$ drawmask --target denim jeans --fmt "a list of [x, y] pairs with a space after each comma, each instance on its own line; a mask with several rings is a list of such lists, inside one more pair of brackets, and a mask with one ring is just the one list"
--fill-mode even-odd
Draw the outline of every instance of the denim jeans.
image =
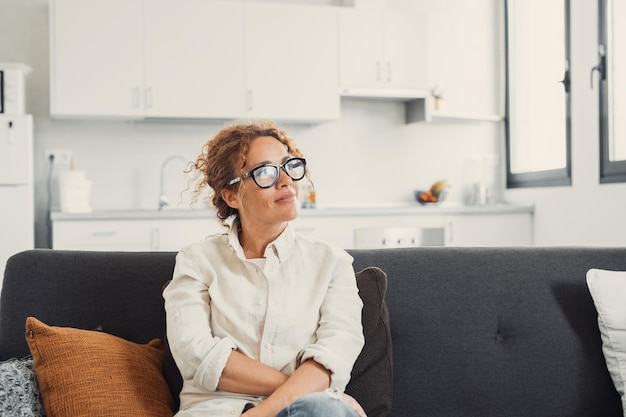
[[341, 399], [341, 394], [331, 390], [309, 394], [297, 400], [289, 406], [278, 413], [276, 417], [358, 417], [357, 413]]

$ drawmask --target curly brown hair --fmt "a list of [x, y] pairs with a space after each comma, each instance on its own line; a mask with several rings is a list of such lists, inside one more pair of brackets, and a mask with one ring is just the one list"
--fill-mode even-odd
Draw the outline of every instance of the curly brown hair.
[[[240, 175], [241, 169], [246, 165], [249, 146], [254, 139], [264, 136], [271, 136], [282, 142], [291, 156], [302, 157], [302, 152], [297, 148], [293, 139], [284, 131], [278, 128], [273, 121], [262, 121], [241, 124], [235, 124], [225, 127], [204, 145], [201, 153], [191, 165], [191, 170], [196, 172], [198, 179], [192, 193], [193, 201], [197, 202], [203, 192], [208, 191], [209, 194], [207, 198], [217, 211], [217, 217], [222, 225], [227, 226], [226, 220], [230, 217], [238, 215], [238, 210], [228, 206], [221, 196], [222, 190], [227, 188], [240, 190], [243, 184], [241, 181], [229, 186], [230, 181]], [[307, 169], [307, 179], [309, 174]]]

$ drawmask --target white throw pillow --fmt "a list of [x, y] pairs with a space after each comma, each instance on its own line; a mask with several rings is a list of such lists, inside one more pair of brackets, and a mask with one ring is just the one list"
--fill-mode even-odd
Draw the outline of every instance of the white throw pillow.
[[598, 314], [598, 323], [601, 334], [604, 357], [610, 374], [616, 389], [621, 396], [624, 415], [626, 417], [626, 396], [625, 392], [626, 380], [626, 272], [611, 271], [592, 269], [587, 272], [586, 280]]

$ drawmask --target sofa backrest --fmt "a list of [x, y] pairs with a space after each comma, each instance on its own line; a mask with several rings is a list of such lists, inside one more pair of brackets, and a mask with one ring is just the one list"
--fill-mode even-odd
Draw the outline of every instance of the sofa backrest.
[[[424, 247], [405, 249], [352, 250], [355, 270], [377, 265], [388, 274], [387, 300], [393, 340], [394, 378], [392, 416], [449, 417], [519, 416], [622, 417], [619, 397], [613, 386], [604, 362], [595, 309], [586, 286], [585, 273], [590, 268], [626, 270], [626, 248], [473, 248]], [[172, 274], [176, 254], [160, 252], [141, 253], [34, 250], [14, 255], [7, 264], [0, 302], [0, 360], [29, 355], [24, 336], [24, 324], [26, 316], [34, 316], [51, 325], [92, 329], [102, 325], [104, 331], [138, 343], [145, 343], [156, 337], [163, 337], [165, 324], [161, 290]]]
[[25, 318], [31, 315], [50, 325], [88, 329], [96, 329], [99, 325], [106, 332], [137, 343], [146, 343], [156, 337], [164, 337], [165, 316], [161, 294], [163, 286], [172, 276], [176, 253], [99, 252], [59, 251], [41, 249], [23, 252], [11, 257], [7, 263], [0, 301], [0, 360], [15, 357], [19, 358], [30, 354], [25, 338]]
[[392, 416], [449, 417], [519, 416], [622, 417], [621, 403], [605, 365], [594, 305], [586, 285], [585, 274], [589, 268], [626, 270], [626, 248], [568, 248], [562, 247], [478, 248], [424, 247], [413, 249], [351, 251], [355, 258], [355, 269], [372, 264], [381, 267], [388, 275], [387, 303], [391, 323], [394, 363]]

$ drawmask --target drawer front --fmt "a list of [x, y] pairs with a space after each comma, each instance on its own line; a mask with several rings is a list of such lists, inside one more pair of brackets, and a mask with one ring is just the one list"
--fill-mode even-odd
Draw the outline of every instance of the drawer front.
[[185, 220], [160, 220], [155, 222], [157, 233], [155, 237], [155, 245], [154, 250], [163, 251], [178, 251], [183, 247], [197, 241], [203, 240], [210, 235], [226, 232], [227, 229], [223, 227], [214, 219], [187, 219]]
[[151, 221], [58, 221], [53, 223], [53, 249], [81, 250], [146, 251], [154, 249], [157, 232]]

